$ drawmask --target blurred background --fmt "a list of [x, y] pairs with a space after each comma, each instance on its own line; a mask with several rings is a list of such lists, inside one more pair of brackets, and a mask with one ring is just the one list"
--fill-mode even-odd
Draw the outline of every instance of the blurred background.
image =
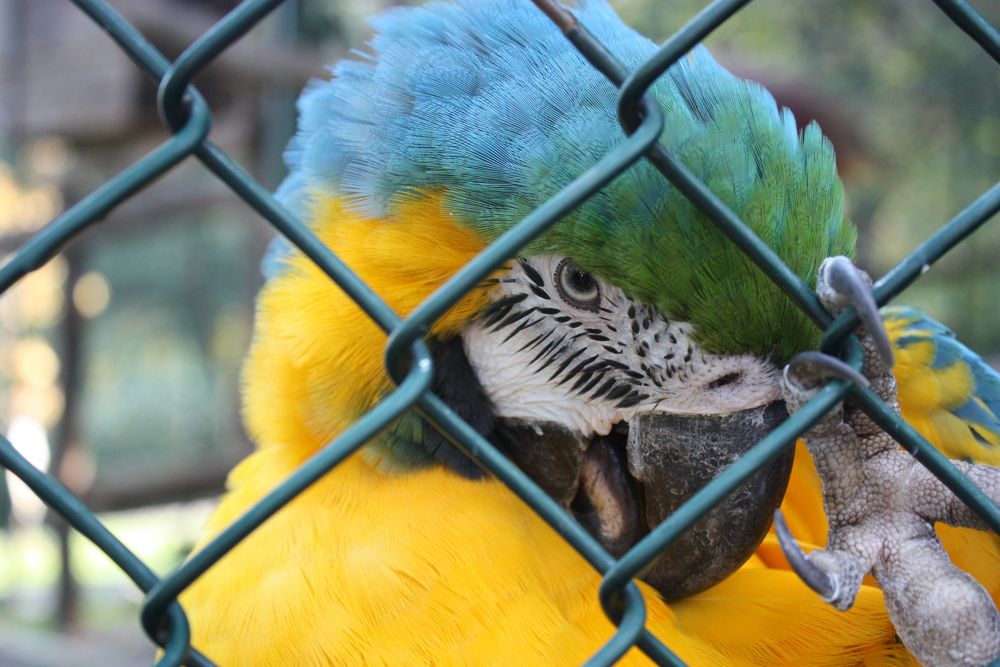
[[[223, 485], [225, 473], [250, 447], [239, 421], [238, 370], [249, 340], [260, 257], [273, 232], [252, 211], [190, 159], [124, 205], [0, 298], [0, 429], [28, 459], [55, 475], [94, 509], [117, 536], [161, 574], [185, 557]], [[1000, 178], [1000, 68], [928, 0], [755, 0], [706, 42], [729, 69], [765, 84], [803, 123], [816, 119], [836, 145], [851, 216], [860, 228], [859, 262], [877, 278]], [[106, 36], [67, 0], [7, 0], [0, 7], [0, 255], [6, 257], [53, 218], [168, 137], [155, 111], [155, 88]], [[13, 477], [0, 474], [0, 666], [147, 664], [152, 654], [136, 619], [140, 593], [99, 551], [71, 532]], [[282, 149], [294, 127], [294, 101], [303, 84], [366, 40], [366, 18], [393, 1], [290, 0], [195, 81], [213, 109], [212, 139], [271, 189], [283, 176]], [[932, 268], [900, 301], [928, 310], [996, 364], [999, 350], [1000, 225], [988, 225]], [[169, 56], [173, 58], [236, 3], [229, 0], [111, 0], [112, 5]], [[625, 19], [655, 40], [662, 41], [706, 4], [703, 0], [611, 0]], [[1000, 1], [972, 2], [995, 25], [1000, 24]]]

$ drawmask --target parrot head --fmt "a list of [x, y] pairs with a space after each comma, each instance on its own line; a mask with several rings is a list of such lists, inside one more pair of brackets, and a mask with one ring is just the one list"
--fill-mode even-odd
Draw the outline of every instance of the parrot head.
[[[794, 303], [653, 167], [641, 160], [539, 237], [481, 286], [428, 338], [435, 361], [434, 391], [577, 518], [614, 555], [624, 552], [782, 420], [778, 370], [791, 355], [818, 343], [818, 332]], [[617, 90], [584, 60], [539, 10], [525, 0], [464, 1], [390, 10], [375, 20], [370, 54], [334, 66], [334, 80], [313, 84], [300, 101], [300, 128], [286, 155], [292, 172], [278, 194], [286, 204], [309, 220], [336, 252], [377, 266], [370, 276], [393, 273], [399, 279], [382, 296], [428, 283], [436, 265], [458, 254], [465, 262], [625, 140], [616, 118]], [[802, 130], [761, 86], [732, 76], [700, 46], [675, 64], [650, 90], [666, 116], [662, 142], [800, 276], [811, 281], [825, 256], [853, 253], [854, 231], [846, 215], [832, 147], [814, 124]], [[683, 597], [708, 587], [739, 567], [761, 540], [789, 475], [790, 454], [756, 475], [655, 562], [643, 577], [669, 598]], [[442, 463], [474, 482], [484, 474], [415, 413], [402, 418], [365, 452], [395, 475]], [[627, 67], [636, 68], [657, 47], [625, 25], [603, 1], [587, 0], [571, 10]], [[332, 333], [330, 324], [312, 347], [347, 350], [364, 343], [364, 336]], [[287, 249], [272, 254], [269, 270], [275, 279], [297, 268]], [[361, 227], [376, 229], [352, 251], [350, 238]], [[320, 212], [336, 200], [337, 222]], [[315, 413], [329, 410], [329, 399], [315, 399]], [[291, 316], [288, 335], [302, 335]]]

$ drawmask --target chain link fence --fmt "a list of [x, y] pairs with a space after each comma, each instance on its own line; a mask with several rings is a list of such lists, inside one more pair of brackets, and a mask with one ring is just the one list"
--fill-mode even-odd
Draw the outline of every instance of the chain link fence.
[[[98, 224], [110, 211], [188, 157], [194, 157], [321, 268], [338, 288], [344, 290], [390, 336], [384, 360], [397, 388], [197, 554], [163, 579], [124, 546], [78, 498], [19, 454], [8, 440], [0, 437], [0, 464], [20, 478], [50, 507], [111, 558], [146, 596], [140, 617], [149, 639], [163, 649], [157, 665], [213, 665], [190, 642], [190, 628], [177, 596], [257, 526], [410, 408], [418, 409], [454, 443], [513, 490], [604, 575], [600, 602], [618, 629], [587, 664], [609, 666], [635, 645], [659, 664], [683, 665], [666, 644], [645, 629], [645, 604], [633, 577], [700, 517], [767, 462], [792, 445], [802, 432], [848, 394], [879, 424], [1000, 533], [1000, 509], [948, 461], [869, 390], [839, 380], [830, 385], [617, 560], [516, 467], [429, 391], [433, 363], [421, 336], [454, 303], [518, 251], [635, 162], [645, 158], [692, 201], [824, 330], [822, 350], [842, 355], [857, 368], [861, 362], [861, 347], [849, 333], [859, 324], [853, 309], [831, 320], [812, 291], [705, 186], [657, 141], [665, 126], [659, 108], [643, 93], [679, 58], [752, 0], [716, 0], [676, 33], [636, 71], [629, 72], [561, 6], [552, 0], [534, 1], [590, 63], [620, 89], [618, 113], [627, 140], [487, 248], [403, 320], [303, 225], [285, 210], [250, 175], [208, 139], [213, 114], [190, 80], [280, 5], [284, 0], [246, 0], [170, 62], [103, 0], [73, 0], [158, 87], [158, 108], [173, 136], [56, 219], [25, 243], [0, 271], [0, 294], [54, 257], [75, 236]], [[875, 296], [880, 306], [897, 296], [932, 264], [1000, 211], [1000, 182], [965, 208], [876, 283]], [[1000, 65], [1000, 34], [965, 0], [927, 0], [935, 5]]]

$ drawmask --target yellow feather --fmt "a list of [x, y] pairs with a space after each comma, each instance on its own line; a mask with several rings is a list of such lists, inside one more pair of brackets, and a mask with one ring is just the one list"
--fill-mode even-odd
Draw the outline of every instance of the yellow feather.
[[[282, 446], [293, 448], [302, 460], [340, 432], [392, 386], [382, 365], [386, 336], [364, 312], [310, 260], [297, 254], [281, 278], [268, 282], [259, 298], [254, 340], [244, 371], [244, 413], [251, 436], [261, 447]], [[405, 316], [485, 247], [483, 241], [474, 233], [455, 224], [436, 195], [401, 201], [392, 220], [365, 219], [345, 211], [338, 200], [320, 197], [311, 215], [317, 236], [358, 274], [398, 315]], [[488, 286], [476, 287], [432, 326], [432, 333], [445, 337], [452, 334], [487, 304]]]
[[[494, 480], [470, 481], [438, 467], [409, 474], [388, 474], [362, 454], [352, 455], [246, 538], [180, 597], [190, 619], [195, 645], [220, 664], [245, 666], [398, 665], [577, 665], [593, 654], [615, 631], [598, 604], [599, 576], [577, 553], [502, 484]], [[284, 274], [266, 286], [259, 300], [255, 339], [244, 372], [246, 422], [259, 449], [231, 473], [228, 492], [209, 523], [200, 547], [244, 512], [372, 404], [391, 386], [381, 365], [386, 336], [311, 262], [298, 257]], [[790, 572], [771, 535], [740, 572], [711, 590], [670, 606], [643, 584], [648, 627], [691, 665], [912, 665], [912, 659], [895, 639], [877, 588], [865, 585], [853, 610], [841, 614], [825, 604]], [[348, 213], [334, 200], [321, 201], [311, 215], [321, 238], [400, 314], [406, 314], [484, 247], [482, 240], [454, 225], [436, 195], [402, 203], [391, 220], [366, 220]], [[826, 528], [816, 475], [801, 445], [783, 508], [794, 531], [812, 545], [824, 544]], [[433, 326], [437, 335], [453, 334], [487, 303], [489, 286], [478, 287]], [[1000, 573], [1000, 552], [983, 552], [984, 535], [964, 533], [948, 537], [959, 558]], [[635, 648], [622, 664], [650, 664]], [[988, 578], [994, 595], [1000, 594], [1000, 580]]]

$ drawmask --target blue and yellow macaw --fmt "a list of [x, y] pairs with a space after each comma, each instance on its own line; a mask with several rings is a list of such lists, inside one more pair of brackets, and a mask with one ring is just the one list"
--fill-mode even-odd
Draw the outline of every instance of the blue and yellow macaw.
[[[557, 224], [435, 322], [426, 336], [435, 361], [434, 392], [513, 459], [613, 553], [622, 553], [678, 506], [677, 490], [709, 479], [780, 419], [781, 368], [795, 353], [817, 347], [818, 332], [793, 303], [651, 166], [640, 161]], [[405, 416], [279, 511], [202, 576], [182, 597], [197, 648], [222, 665], [572, 665], [584, 662], [615, 632], [597, 598], [600, 576], [532, 510], [414, 414]], [[622, 142], [614, 87], [584, 61], [549, 20], [527, 0], [459, 0], [391, 10], [376, 18], [369, 53], [336, 64], [331, 81], [313, 83], [299, 100], [300, 128], [287, 153], [290, 174], [278, 193], [281, 200], [398, 313], [406, 315], [491, 242]], [[915, 661], [896, 637], [879, 589], [867, 579], [849, 612], [840, 612], [822, 602], [790, 569], [768, 524], [777, 503], [802, 544], [823, 545], [827, 529], [819, 481], [806, 452], [782, 458], [690, 541], [653, 563], [640, 585], [648, 608], [647, 626], [691, 665], [906, 665]], [[254, 339], [243, 373], [245, 422], [258, 449], [233, 471], [202, 543], [209, 541], [391, 390], [382, 362], [386, 336], [316, 266], [284, 242], [267, 258], [268, 281], [259, 296]], [[700, 46], [670, 69], [651, 90], [667, 118], [662, 141], [803, 278], [813, 281], [825, 257], [852, 254], [856, 235], [847, 218], [832, 148], [815, 124], [801, 132], [761, 86], [731, 76]], [[941, 327], [915, 310], [885, 311], [904, 415], [949, 455], [1000, 463], [999, 377]], [[619, 20], [603, 0], [584, 0], [572, 11], [626, 66], [635, 67], [657, 48]], [[954, 529], [943, 535], [953, 559], [1000, 597], [1000, 540], [984, 532]], [[648, 664], [648, 658], [633, 648], [622, 664]]]

